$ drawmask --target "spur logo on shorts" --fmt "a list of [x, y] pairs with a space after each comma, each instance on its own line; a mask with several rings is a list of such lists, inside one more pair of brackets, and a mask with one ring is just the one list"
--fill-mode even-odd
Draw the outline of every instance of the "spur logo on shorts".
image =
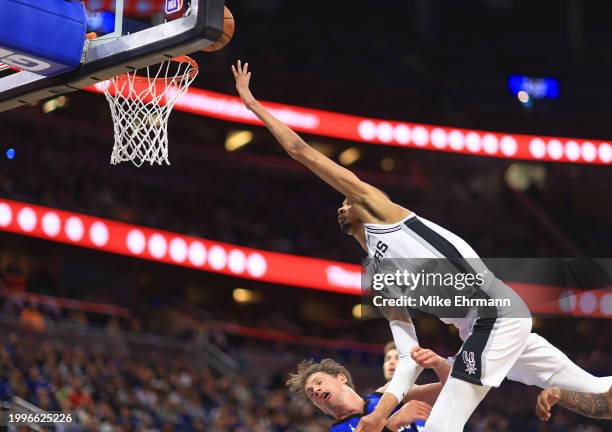
[[462, 356], [463, 360], [466, 367], [466, 372], [471, 375], [475, 375], [477, 371], [475, 357], [474, 352], [470, 351], [463, 351]]

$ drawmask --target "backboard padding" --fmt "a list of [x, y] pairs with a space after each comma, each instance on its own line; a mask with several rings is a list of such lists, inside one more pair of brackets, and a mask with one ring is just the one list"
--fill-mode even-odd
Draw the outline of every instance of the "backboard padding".
[[166, 59], [195, 52], [204, 48], [216, 41], [222, 35], [224, 0], [191, 0], [191, 14], [129, 35], [123, 36], [111, 41], [107, 40], [100, 44], [92, 43], [88, 51], [85, 63], [75, 70], [64, 74], [49, 78], [23, 71], [0, 79], [0, 112], [8, 110], [46, 98], [78, 90], [108, 79], [114, 76], [160, 62]]

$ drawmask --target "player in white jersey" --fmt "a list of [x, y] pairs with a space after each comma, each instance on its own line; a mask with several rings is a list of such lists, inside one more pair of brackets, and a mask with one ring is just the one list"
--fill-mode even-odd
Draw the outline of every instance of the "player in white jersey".
[[[478, 255], [464, 240], [441, 227], [416, 215], [411, 211], [393, 202], [380, 190], [362, 181], [351, 171], [339, 165], [303, 141], [297, 134], [267, 111], [252, 95], [249, 88], [251, 74], [247, 66], [239, 61], [232, 68], [238, 92], [246, 107], [262, 121], [289, 155], [346, 197], [338, 213], [338, 219], [342, 232], [352, 236], [373, 260], [417, 258], [435, 259], [444, 258], [461, 264], [468, 273], [474, 270], [466, 260], [477, 259]], [[480, 315], [480, 311], [448, 320], [458, 327], [464, 343], [454, 362], [453, 369], [436, 402], [426, 425], [426, 431], [445, 432], [462, 430], [469, 417], [490, 389], [499, 385], [523, 353], [531, 330], [531, 319], [498, 316], [494, 307], [492, 315]], [[389, 415], [414, 384], [422, 369], [411, 356], [411, 350], [419, 345], [413, 325], [405, 308], [394, 308], [387, 317], [399, 355], [399, 361], [392, 379], [373, 412], [363, 417], [357, 428], [357, 432], [378, 432], [382, 430]], [[542, 376], [555, 373], [547, 369], [545, 355], [537, 364], [545, 369], [538, 371]], [[500, 286], [493, 277], [489, 277], [487, 288]], [[527, 367], [523, 371], [530, 376], [535, 372]], [[486, 268], [476, 270], [486, 272]]]

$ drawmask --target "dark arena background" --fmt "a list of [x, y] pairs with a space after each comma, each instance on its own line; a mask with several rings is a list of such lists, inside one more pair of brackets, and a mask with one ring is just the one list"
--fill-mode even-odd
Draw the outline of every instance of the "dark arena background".
[[[51, 427], [29, 425], [35, 430], [97, 431], [326, 432], [334, 421], [284, 386], [290, 372], [303, 358], [334, 358], [351, 370], [360, 395], [382, 386], [383, 345], [392, 338], [388, 325], [360, 303], [360, 249], [338, 229], [337, 210], [344, 198], [285, 154], [272, 135], [249, 115], [237, 95], [230, 67], [239, 59], [250, 62], [252, 92], [311, 145], [389, 194], [394, 201], [460, 235], [484, 258], [612, 257], [612, 140], [612, 33], [607, 2], [572, 0], [530, 2], [515, 0], [413, 0], [382, 2], [227, 0], [237, 27], [230, 44], [215, 53], [193, 53], [201, 72], [169, 119], [169, 166], [108, 165], [114, 129], [106, 99], [95, 86], [0, 113], [0, 400], [5, 411], [73, 413], [75, 422]], [[602, 289], [577, 293], [570, 303], [543, 310], [533, 309], [533, 328], [594, 376], [612, 375], [612, 292]], [[610, 432], [610, 421], [589, 419], [556, 405], [548, 422], [540, 422], [533, 411], [540, 389], [506, 381], [486, 397], [465, 426], [468, 431]], [[415, 319], [420, 344], [445, 357], [453, 357], [462, 344], [455, 329], [429, 317]], [[424, 371], [417, 383], [434, 382], [432, 371]]]

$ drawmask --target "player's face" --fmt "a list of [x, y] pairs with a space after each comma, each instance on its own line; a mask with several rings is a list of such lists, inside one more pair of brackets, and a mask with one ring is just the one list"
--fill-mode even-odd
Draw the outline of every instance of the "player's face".
[[305, 389], [306, 394], [310, 401], [318, 408], [325, 413], [332, 416], [336, 416], [336, 413], [341, 412], [344, 408], [344, 399], [342, 396], [342, 386], [346, 383], [346, 379], [343, 375], [333, 376], [323, 372], [318, 372], [311, 375], [306, 382]]
[[353, 234], [353, 229], [358, 221], [352, 210], [352, 206], [347, 199], [344, 199], [342, 205], [338, 210], [338, 221], [341, 230], [343, 234], [349, 235]]
[[384, 376], [387, 381], [391, 380], [396, 369], [399, 360], [399, 356], [397, 350], [391, 348], [385, 355], [383, 367]]

